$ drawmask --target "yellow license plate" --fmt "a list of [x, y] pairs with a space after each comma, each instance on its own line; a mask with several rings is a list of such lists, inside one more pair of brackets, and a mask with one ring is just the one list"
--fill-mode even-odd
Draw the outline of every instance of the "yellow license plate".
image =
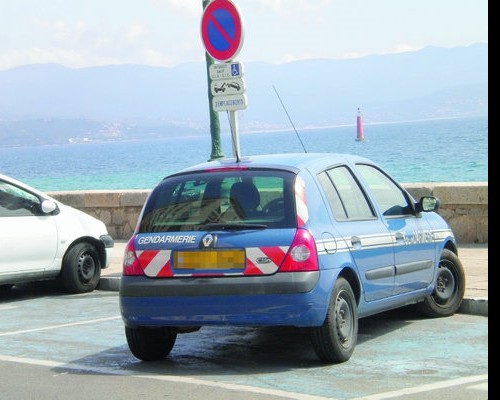
[[179, 269], [204, 269], [210, 270], [233, 269], [239, 269], [243, 270], [245, 267], [245, 255], [244, 250], [222, 250], [184, 251], [178, 251], [174, 253], [174, 268]]

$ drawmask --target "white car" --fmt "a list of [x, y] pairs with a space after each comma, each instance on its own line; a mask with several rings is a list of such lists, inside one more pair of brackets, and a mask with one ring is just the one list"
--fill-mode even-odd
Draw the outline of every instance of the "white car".
[[0, 174], [0, 292], [10, 289], [13, 285], [49, 279], [59, 280], [64, 288], [71, 293], [92, 292], [98, 285], [102, 269], [109, 266], [114, 245], [114, 241], [103, 222], [77, 209], [70, 207], [31, 187], [7, 176]]

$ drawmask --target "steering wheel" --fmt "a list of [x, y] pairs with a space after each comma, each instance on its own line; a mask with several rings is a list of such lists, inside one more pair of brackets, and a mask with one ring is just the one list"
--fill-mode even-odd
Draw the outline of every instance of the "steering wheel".
[[284, 213], [284, 202], [283, 198], [276, 198], [267, 203], [263, 208], [263, 213], [266, 215], [283, 215]]

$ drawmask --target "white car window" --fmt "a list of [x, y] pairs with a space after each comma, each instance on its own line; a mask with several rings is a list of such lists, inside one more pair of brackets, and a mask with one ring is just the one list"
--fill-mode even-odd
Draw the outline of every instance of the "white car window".
[[38, 198], [32, 194], [24, 190], [6, 182], [0, 182], [0, 217], [6, 217], [27, 216], [36, 215], [40, 209], [40, 202]]

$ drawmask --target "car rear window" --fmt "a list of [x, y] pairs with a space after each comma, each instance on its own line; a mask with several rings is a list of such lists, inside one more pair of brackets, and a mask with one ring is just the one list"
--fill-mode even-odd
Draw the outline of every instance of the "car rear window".
[[292, 172], [277, 170], [228, 170], [217, 172], [204, 172], [179, 175], [166, 178], [153, 190], [146, 203], [139, 226], [139, 233], [205, 230], [228, 227], [235, 225], [266, 228], [290, 228], [296, 225], [295, 211], [294, 182], [295, 176]]

